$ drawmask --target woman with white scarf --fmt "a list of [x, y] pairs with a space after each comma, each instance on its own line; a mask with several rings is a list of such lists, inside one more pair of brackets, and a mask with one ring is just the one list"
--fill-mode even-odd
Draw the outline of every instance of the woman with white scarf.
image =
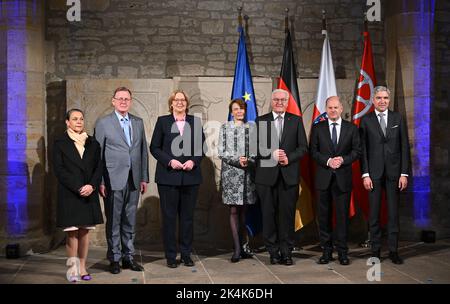
[[92, 279], [86, 268], [86, 264], [89, 242], [88, 234], [90, 230], [95, 229], [95, 225], [103, 223], [103, 219], [98, 194], [98, 188], [100, 184], [103, 167], [100, 156], [100, 146], [94, 137], [88, 136], [84, 129], [84, 113], [78, 109], [72, 109], [67, 112], [66, 119], [67, 131], [59, 138], [54, 141], [53, 160], [54, 171], [58, 181], [57, 226], [64, 229], [67, 234], [66, 239], [66, 249], [68, 257], [67, 266], [72, 266], [67, 273], [68, 280], [73, 282], [80, 280], [88, 281]]

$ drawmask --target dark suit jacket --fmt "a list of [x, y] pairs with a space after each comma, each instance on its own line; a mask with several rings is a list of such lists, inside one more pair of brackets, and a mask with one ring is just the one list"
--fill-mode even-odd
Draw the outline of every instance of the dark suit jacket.
[[360, 125], [360, 132], [362, 148], [361, 167], [361, 174], [368, 173], [372, 179], [379, 179], [384, 175], [389, 179], [395, 180], [399, 178], [401, 174], [409, 174], [409, 143], [407, 133], [406, 125], [400, 114], [400, 113], [389, 111], [385, 138], [383, 134], [375, 112], [372, 112], [362, 117]]
[[337, 156], [342, 156], [344, 161], [340, 168], [335, 170], [336, 180], [340, 190], [344, 192], [352, 191], [352, 163], [360, 157], [361, 153], [360, 139], [357, 126], [342, 119], [340, 135], [336, 151], [334, 150], [329, 129], [328, 119], [314, 125], [311, 131], [310, 144], [310, 154], [317, 164], [316, 179], [316, 188], [319, 190], [325, 190], [329, 187], [334, 170], [327, 166], [328, 159]]
[[[205, 139], [200, 119], [191, 115], [186, 115], [186, 121], [184, 129], [183, 136], [180, 135], [173, 114], [158, 117], [154, 130], [150, 146], [150, 151], [157, 161], [155, 180], [156, 183], [166, 185], [197, 185], [202, 182], [202, 178], [200, 164], [204, 155], [203, 146]], [[191, 171], [175, 170], [170, 167], [169, 163], [173, 158], [183, 163], [189, 160], [193, 161], [195, 165]], [[174, 142], [179, 151], [172, 151], [172, 145]]]
[[272, 112], [258, 117], [256, 121], [258, 137], [257, 141], [258, 149], [255, 183], [268, 186], [274, 186], [276, 183], [280, 173], [287, 185], [295, 185], [300, 183], [300, 158], [308, 151], [306, 135], [301, 117], [290, 113], [285, 113], [284, 121], [283, 132], [279, 148], [286, 152], [289, 162], [287, 166], [281, 166], [274, 161], [273, 165], [268, 166], [270, 160], [272, 156], [272, 152], [278, 148], [277, 146], [273, 146], [269, 143], [279, 142], [277, 131], [275, 126]]
[[[53, 163], [54, 171], [58, 181], [57, 227], [64, 227], [93, 225], [103, 223], [102, 215], [99, 200], [98, 189], [101, 179], [103, 167], [100, 158], [100, 145], [93, 137], [89, 137], [86, 141], [84, 154], [82, 159], [79, 154], [72, 139], [66, 134], [55, 140], [53, 151]], [[91, 195], [87, 197], [80, 196], [78, 190], [86, 184], [92, 185], [95, 189]]]

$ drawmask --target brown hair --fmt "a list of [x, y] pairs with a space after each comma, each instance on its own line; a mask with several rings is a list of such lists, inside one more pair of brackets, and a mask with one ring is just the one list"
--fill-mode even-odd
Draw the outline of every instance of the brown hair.
[[113, 97], [114, 98], [117, 92], [123, 91], [127, 91], [130, 95], [131, 98], [132, 94], [130, 90], [126, 87], [119, 87], [117, 88], [116, 88], [114, 92]]
[[174, 91], [170, 94], [168, 101], [168, 104], [169, 112], [173, 114], [172, 103], [175, 98], [176, 94], [180, 93], [183, 94], [183, 95], [185, 99], [187, 104], [186, 109], [186, 113], [188, 113], [189, 109], [190, 102], [188, 97], [184, 91], [180, 89], [178, 89]]
[[236, 99], [231, 100], [230, 104], [229, 105], [229, 112], [230, 114], [232, 112], [232, 108], [233, 104], [237, 104], [240, 108], [245, 110], [246, 113], [247, 109], [247, 103], [245, 102], [241, 99], [238, 98]]

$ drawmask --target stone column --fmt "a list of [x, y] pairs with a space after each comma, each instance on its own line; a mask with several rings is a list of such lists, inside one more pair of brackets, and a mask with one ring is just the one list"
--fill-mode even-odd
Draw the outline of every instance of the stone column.
[[47, 247], [43, 234], [42, 225], [45, 215], [44, 184], [46, 168], [45, 157], [45, 115], [44, 82], [44, 1], [5, 0], [0, 3], [0, 100], [2, 108], [0, 116], [0, 136], [1, 140], [0, 151], [0, 212], [1, 216], [0, 225], [0, 244], [2, 252], [6, 243], [20, 243], [22, 254], [31, 248], [36, 251]]
[[391, 106], [396, 110], [400, 111], [406, 119], [411, 147], [411, 170], [412, 176], [409, 180], [410, 184], [408, 190], [409, 194], [404, 203], [401, 212], [403, 233], [412, 237], [417, 237], [419, 229], [429, 228], [431, 223], [430, 170], [431, 106], [433, 98], [433, 70], [432, 66], [434, 43], [434, 1], [424, 1], [418, 0], [406, 1], [397, 0], [386, 2], [385, 32], [386, 38], [386, 78], [388, 87], [392, 90]]

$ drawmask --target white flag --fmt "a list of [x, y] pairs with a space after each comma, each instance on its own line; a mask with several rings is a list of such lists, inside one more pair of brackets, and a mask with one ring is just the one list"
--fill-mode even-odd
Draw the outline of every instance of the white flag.
[[313, 122], [314, 124], [326, 118], [326, 107], [325, 103], [328, 97], [333, 96], [337, 96], [337, 92], [336, 87], [334, 70], [331, 51], [330, 45], [327, 33], [326, 31], [322, 31], [325, 35], [322, 52], [319, 80], [318, 84], [317, 95], [313, 116]]

